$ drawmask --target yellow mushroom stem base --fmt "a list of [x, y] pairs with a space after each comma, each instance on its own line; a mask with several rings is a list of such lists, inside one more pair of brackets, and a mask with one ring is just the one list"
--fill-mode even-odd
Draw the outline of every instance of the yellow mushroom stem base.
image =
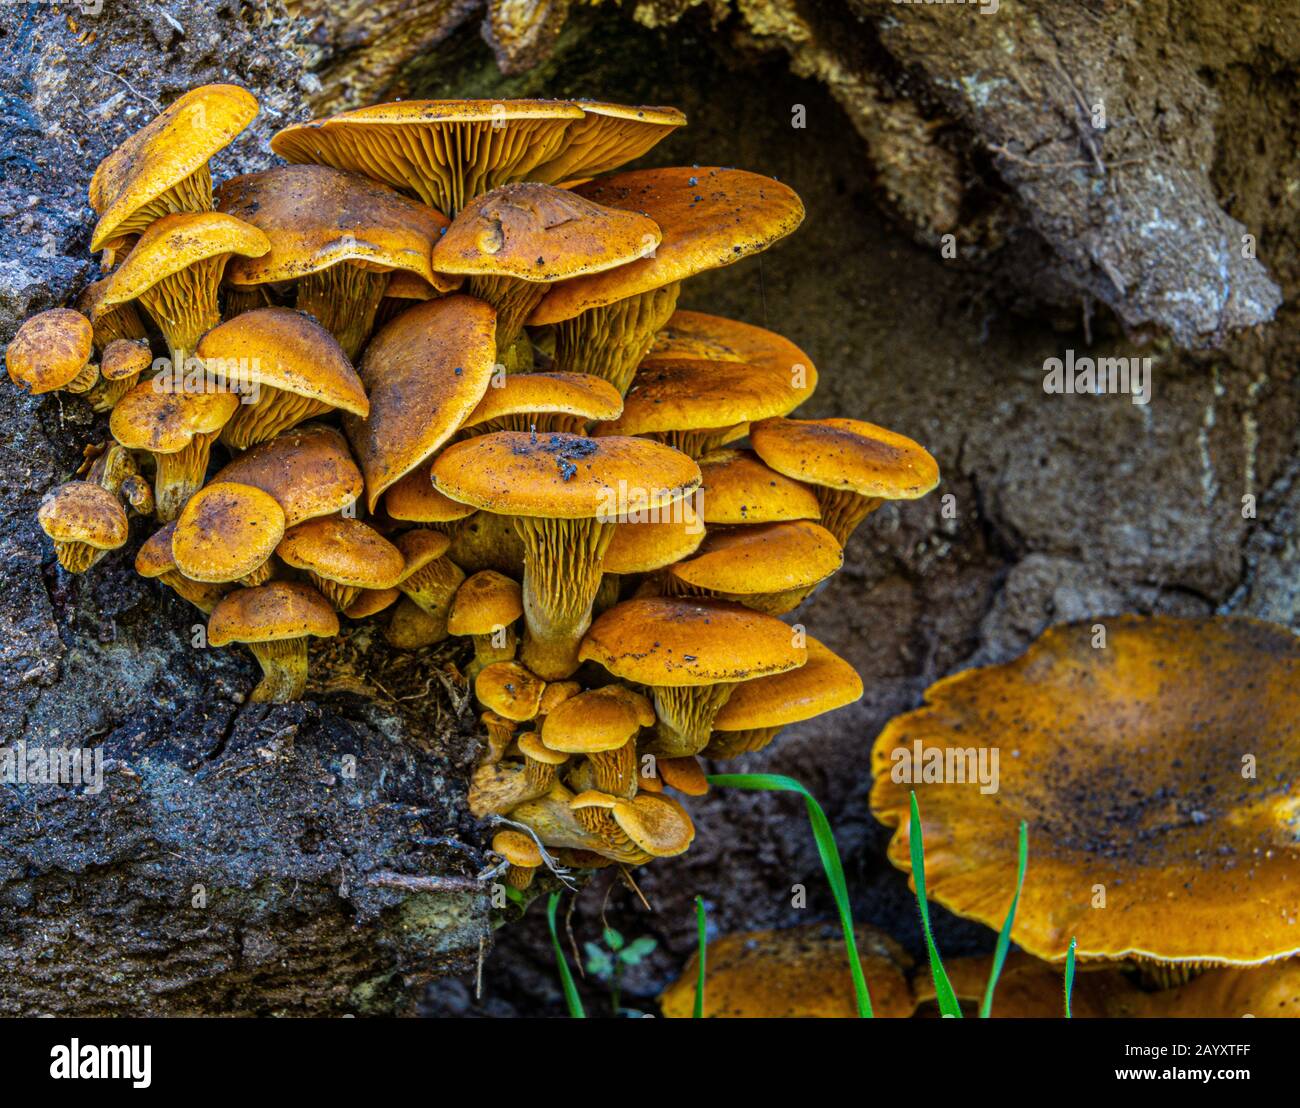
[[680, 288], [680, 282], [672, 283], [601, 307], [593, 308], [555, 325], [555, 370], [593, 374], [610, 382], [624, 396], [640, 363], [653, 344], [656, 333], [665, 325], [675, 309]]
[[210, 165], [206, 161], [190, 174], [135, 210], [115, 228], [113, 241], [107, 245], [115, 247], [120, 240], [137, 236], [143, 232], [158, 219], [173, 213], [191, 212], [200, 213], [214, 210]]
[[535, 674], [548, 682], [568, 678], [578, 667], [578, 648], [591, 620], [592, 604], [601, 583], [603, 558], [614, 533], [615, 524], [597, 519], [551, 519], [517, 516], [515, 524], [524, 546], [523, 602], [526, 630], [520, 655], [522, 662]]
[[240, 451], [274, 438], [281, 433], [315, 416], [331, 410], [329, 403], [263, 384], [259, 385], [260, 397], [256, 403], [240, 403], [232, 416], [222, 429], [220, 437], [223, 444]]
[[210, 615], [223, 594], [223, 590], [218, 586], [193, 581], [185, 577], [177, 570], [169, 570], [159, 576], [159, 580], [206, 615]]
[[451, 603], [456, 591], [465, 577], [465, 572], [445, 555], [431, 561], [398, 584], [398, 588], [434, 621], [439, 629], [437, 642], [446, 637], [446, 622]]
[[509, 721], [499, 718], [494, 721], [488, 721], [485, 725], [487, 733], [487, 739], [485, 752], [479, 762], [479, 766], [493, 765], [501, 761], [514, 736], [514, 725]]
[[193, 353], [203, 335], [219, 323], [218, 290], [229, 255], [221, 254], [195, 262], [181, 270], [162, 279], [142, 293], [138, 299], [161, 330], [172, 357], [174, 375], [179, 376], [187, 372], [186, 361]]
[[360, 587], [347, 585], [322, 576], [314, 571], [308, 571], [309, 579], [322, 595], [340, 612], [345, 611], [356, 599], [362, 591]]
[[819, 486], [813, 486], [822, 514], [821, 525], [831, 532], [843, 548], [852, 534], [868, 515], [879, 507], [884, 501], [879, 498], [867, 497], [849, 490], [840, 490]]
[[389, 283], [391, 271], [370, 269], [348, 262], [342, 262], [302, 278], [297, 284], [297, 308], [314, 316], [320, 324], [334, 336], [350, 360], [355, 360], [372, 332], [376, 313]]
[[531, 345], [521, 351], [517, 349], [517, 341], [522, 333], [525, 319], [536, 307], [551, 286], [551, 282], [532, 282], [504, 276], [472, 276], [468, 282], [468, 292], [492, 306], [497, 313], [495, 336], [498, 362], [505, 365], [507, 372], [519, 372], [531, 367]]
[[266, 642], [252, 642], [246, 644], [260, 663], [264, 674], [263, 679], [253, 691], [250, 697], [251, 701], [275, 702], [280, 703], [298, 700], [305, 691], [308, 672], [308, 655], [306, 637]]
[[620, 798], [630, 800], [637, 792], [637, 756], [635, 742], [629, 741], [617, 749], [595, 752], [588, 755], [593, 771], [595, 789]]
[[714, 719], [729, 698], [735, 686], [730, 683], [709, 685], [685, 686], [657, 686], [652, 689], [658, 720], [653, 738], [646, 748], [660, 758], [684, 757], [700, 753], [710, 741]]
[[154, 488], [156, 516], [162, 523], [177, 520], [185, 503], [202, 484], [207, 469], [213, 442], [218, 438], [218, 432], [194, 434], [189, 444], [181, 450], [173, 453], [155, 455], [156, 469]]
[[723, 732], [714, 731], [703, 753], [705, 757], [723, 759], [761, 751], [769, 745], [780, 731], [782, 727], [765, 727]]
[[56, 557], [61, 567], [69, 573], [77, 574], [84, 573], [96, 564], [108, 551], [80, 541], [59, 541], [54, 543]]
[[505, 875], [505, 881], [508, 886], [520, 890], [527, 889], [532, 883], [536, 867], [516, 865], [512, 864], [507, 867]]

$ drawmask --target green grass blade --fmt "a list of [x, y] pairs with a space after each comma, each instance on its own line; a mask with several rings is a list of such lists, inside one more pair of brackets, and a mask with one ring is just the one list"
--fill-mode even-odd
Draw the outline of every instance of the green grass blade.
[[702, 896], [697, 895], [695, 899], [697, 919], [698, 943], [698, 968], [697, 985], [694, 1003], [693, 1018], [703, 1018], [706, 971], [707, 929], [707, 919], [705, 906]]
[[547, 906], [547, 919], [561, 983], [569, 1014], [572, 1018], [585, 1018], [585, 1011], [565, 955], [562, 950], [557, 931], [556, 918], [557, 909], [561, 895], [558, 890], [550, 894]]
[[1076, 953], [1077, 939], [1072, 936], [1067, 953], [1064, 984], [1065, 1018], [1072, 1019], [1072, 994], [1076, 965]]
[[837, 908], [844, 936], [859, 1017], [871, 1018], [873, 1014], [870, 999], [857, 948], [846, 882], [841, 861], [830, 823], [818, 802], [800, 782], [787, 776], [772, 774], [723, 774], [707, 776], [710, 783], [722, 787], [732, 787], [753, 791], [795, 792], [804, 798], [815, 841]]
[[1012, 929], [1026, 873], [1028, 848], [1027, 837], [1027, 825], [1025, 821], [1021, 821], [1019, 828], [1018, 861], [1017, 879], [1015, 893], [996, 945], [992, 967], [979, 1013], [981, 1018], [990, 1018], [995, 988], [1004, 964], [1009, 947]]
[[917, 800], [914, 790], [911, 794], [911, 816], [909, 824], [911, 867], [936, 994], [936, 998], [942, 1015], [958, 1018], [962, 1015], [960, 1006], [942, 963], [934, 941], [929, 916], [925, 880], [922, 830]]

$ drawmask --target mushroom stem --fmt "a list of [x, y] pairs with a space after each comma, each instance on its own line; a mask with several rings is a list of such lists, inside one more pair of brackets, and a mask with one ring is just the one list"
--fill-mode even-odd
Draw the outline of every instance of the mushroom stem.
[[468, 282], [468, 292], [492, 306], [496, 312], [496, 348], [498, 361], [505, 364], [508, 372], [518, 372], [527, 365], [511, 365], [512, 357], [517, 364], [523, 360], [514, 350], [516, 342], [522, 332], [525, 320], [538, 304], [551, 286], [551, 282], [533, 282], [505, 276], [472, 276]]
[[155, 505], [157, 518], [164, 523], [177, 519], [185, 503], [196, 490], [201, 487], [208, 464], [212, 445], [218, 436], [218, 432], [196, 432], [187, 445], [180, 450], [170, 454], [156, 454]]
[[96, 413], [111, 411], [122, 397], [135, 385], [139, 378], [139, 373], [112, 381], [100, 378], [86, 395], [86, 399]]
[[735, 731], [714, 731], [703, 752], [704, 756], [711, 758], [733, 758], [743, 754], [761, 751], [772, 742], [782, 728], [778, 726], [774, 727], [753, 728]]
[[821, 525], [831, 532], [843, 548], [856, 529], [868, 515], [884, 502], [881, 498], [867, 497], [850, 490], [842, 490], [821, 486], [813, 486], [822, 512]]
[[228, 320], [238, 315], [267, 306], [270, 302], [265, 287], [261, 285], [245, 286], [226, 285], [224, 289], [224, 303], [223, 318]]
[[513, 626], [501, 628], [499, 632], [472, 636], [475, 653], [475, 657], [469, 668], [468, 678], [472, 681], [479, 671], [488, 665], [498, 662], [515, 660], [518, 644], [518, 637]]
[[452, 600], [465, 575], [461, 568], [444, 555], [434, 559], [399, 583], [397, 587], [428, 615], [438, 622], [442, 629], [439, 641], [446, 636], [446, 621]]
[[199, 260], [160, 280], [142, 293], [138, 299], [159, 327], [169, 348], [175, 374], [186, 373], [186, 361], [193, 353], [203, 335], [219, 323], [218, 287], [230, 254], [220, 254]]
[[240, 451], [260, 443], [269, 441], [281, 433], [315, 416], [331, 410], [329, 403], [261, 383], [258, 387], [261, 395], [256, 403], [241, 403], [223, 429], [220, 436], [223, 444]]
[[537, 867], [527, 866], [521, 866], [512, 864], [507, 867], [505, 875], [506, 885], [519, 890], [527, 889], [531, 884]]
[[614, 525], [596, 518], [576, 519], [553, 519], [517, 516], [516, 528], [525, 548], [522, 594], [526, 631], [520, 656], [525, 666], [547, 682], [567, 678], [578, 668], [578, 648], [591, 620], [592, 606], [601, 582], [603, 558], [614, 533]]
[[68, 572], [76, 574], [84, 573], [97, 563], [108, 551], [80, 541], [60, 541], [53, 543], [56, 557], [61, 567]]
[[287, 702], [299, 699], [305, 691], [308, 672], [308, 658], [306, 637], [263, 642], [246, 643], [263, 668], [264, 676], [249, 698], [254, 701]]
[[391, 272], [386, 270], [372, 270], [357, 264], [342, 262], [302, 278], [297, 285], [297, 308], [313, 315], [322, 326], [333, 334], [350, 360], [355, 360], [371, 334], [377, 310], [389, 283]]
[[637, 757], [635, 743], [630, 740], [622, 746], [611, 750], [592, 753], [588, 756], [593, 768], [595, 789], [623, 799], [631, 800], [637, 790]]
[[206, 615], [210, 615], [223, 594], [220, 587], [193, 581], [185, 577], [177, 570], [169, 570], [159, 575], [159, 580]]
[[555, 325], [555, 370], [586, 373], [602, 377], [625, 395], [639, 364], [652, 345], [656, 334], [668, 321], [676, 307], [680, 282], [672, 283], [601, 307], [593, 308]]
[[730, 683], [709, 685], [687, 686], [655, 686], [653, 693], [658, 721], [652, 740], [647, 747], [647, 751], [663, 758], [683, 757], [700, 753], [709, 742], [714, 720], [736, 686]]

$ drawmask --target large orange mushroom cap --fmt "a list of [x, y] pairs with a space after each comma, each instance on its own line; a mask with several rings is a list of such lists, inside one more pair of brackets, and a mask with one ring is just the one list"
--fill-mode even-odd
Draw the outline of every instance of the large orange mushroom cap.
[[[853, 978], [839, 925], [813, 924], [776, 930], [734, 933], [710, 941], [706, 952], [703, 1015], [714, 1018], [853, 1018], [857, 1016]], [[876, 1017], [907, 1018], [915, 1005], [907, 976], [912, 961], [891, 937], [866, 925], [857, 925], [854, 934]], [[693, 955], [680, 977], [658, 997], [665, 1017], [688, 1018], [693, 1014], [698, 976], [698, 955]]]
[[805, 215], [802, 203], [790, 187], [764, 176], [738, 169], [677, 167], [633, 171], [593, 181], [574, 190], [581, 196], [602, 205], [640, 212], [660, 227], [663, 238], [653, 255], [611, 270], [559, 284], [550, 290], [528, 321], [536, 325], [559, 322], [587, 310], [671, 284], [704, 271], [733, 263], [764, 249], [797, 228]]
[[370, 341], [359, 371], [371, 405], [368, 419], [345, 415], [344, 424], [365, 476], [368, 507], [373, 512], [383, 491], [433, 455], [453, 435], [485, 395], [495, 366], [495, 313], [488, 305], [468, 296], [454, 295], [422, 303], [395, 318]]
[[799, 347], [788, 339], [765, 328], [697, 311], [677, 310], [656, 335], [654, 344], [643, 360], [648, 363], [685, 359], [740, 362], [783, 371], [811, 393], [817, 385], [818, 373], [810, 357]]
[[850, 664], [819, 641], [806, 636], [807, 663], [798, 669], [740, 684], [718, 714], [714, 723], [715, 731], [734, 731], [785, 726], [812, 718], [855, 702], [863, 695], [863, 681]]
[[233, 140], [255, 117], [259, 107], [253, 96], [240, 86], [214, 83], [187, 92], [105, 158], [92, 177], [89, 192], [91, 207], [101, 216], [92, 235], [91, 249], [97, 251], [128, 235], [144, 231], [157, 217], [179, 211], [208, 211], [213, 206], [208, 160]]
[[562, 151], [571, 122], [585, 118], [582, 108], [569, 100], [410, 100], [371, 106], [283, 129], [272, 138], [272, 150], [289, 162], [322, 164], [363, 174], [417, 198], [452, 217], [471, 199], [505, 183], [531, 179], [535, 170]]
[[699, 459], [702, 475], [703, 518], [706, 523], [727, 525], [756, 524], [804, 519], [819, 521], [821, 512], [816, 495], [807, 485], [779, 473], [764, 464], [752, 451], [723, 449], [710, 453]]
[[[1090, 623], [1053, 627], [1014, 663], [957, 673], [931, 687], [924, 706], [891, 722], [874, 744], [871, 807], [881, 821], [896, 829], [888, 853], [895, 865], [909, 870], [909, 795], [916, 789], [923, 823], [928, 894], [956, 913], [999, 928], [1015, 887], [1017, 824], [1027, 821], [1031, 858], [1011, 937], [1023, 950], [1058, 961], [1075, 935], [1081, 960], [1134, 959], [1167, 963], [1252, 965], [1300, 953], [1300, 852], [1294, 783], [1300, 775], [1300, 640], [1281, 627], [1243, 618], [1118, 617], [1106, 620], [1104, 647]], [[996, 793], [975, 784], [934, 783], [970, 770], [979, 750], [999, 752]]]

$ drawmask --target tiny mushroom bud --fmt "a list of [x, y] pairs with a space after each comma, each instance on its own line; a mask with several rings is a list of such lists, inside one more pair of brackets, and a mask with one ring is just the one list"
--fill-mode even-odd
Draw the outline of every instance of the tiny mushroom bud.
[[530, 835], [511, 829], [503, 829], [494, 835], [491, 848], [507, 862], [506, 882], [510, 887], [521, 890], [528, 888], [532, 882], [535, 870], [542, 864], [541, 853], [535, 841]]

